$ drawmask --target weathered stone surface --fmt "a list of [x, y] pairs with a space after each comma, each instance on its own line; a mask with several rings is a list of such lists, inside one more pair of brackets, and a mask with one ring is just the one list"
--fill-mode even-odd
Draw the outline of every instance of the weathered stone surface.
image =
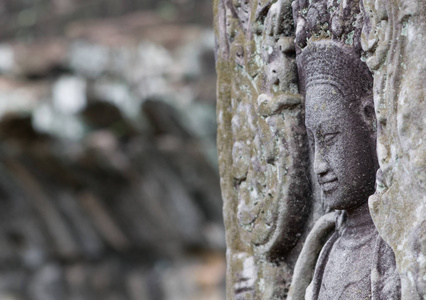
[[395, 252], [397, 265], [402, 278], [402, 299], [424, 299], [426, 295], [425, 240], [426, 198], [426, 158], [425, 139], [426, 111], [425, 100], [426, 82], [425, 78], [426, 66], [424, 59], [426, 52], [424, 47], [426, 40], [426, 3], [422, 1], [363, 1], [365, 19], [361, 39], [366, 61], [374, 76], [374, 91], [375, 109], [378, 121], [377, 142], [377, 150], [380, 167], [376, 180], [377, 187], [375, 195], [370, 197], [370, 210], [376, 225], [381, 235]]
[[227, 295], [229, 299], [258, 299], [281, 298], [286, 296], [291, 278], [291, 271], [297, 252], [295, 245], [304, 233], [312, 206], [312, 194], [309, 182], [309, 161], [302, 99], [298, 90], [294, 44], [294, 33], [291, 16], [291, 5], [290, 1], [273, 3], [265, 1], [216, 1], [215, 5], [217, 17], [216, 30], [218, 43], [217, 56], [218, 83], [219, 159], [222, 181], [222, 193], [224, 200], [224, 211], [228, 248], [228, 282]]
[[[244, 1], [216, 0], [215, 4], [216, 66], [218, 73], [218, 148], [228, 252], [227, 295], [229, 299], [281, 299], [286, 297], [289, 281], [295, 271], [290, 294], [290, 299], [333, 299], [338, 295], [346, 299], [422, 299], [425, 295], [425, 231], [424, 134], [425, 117], [424, 104], [425, 81], [424, 74], [425, 4], [420, 1], [399, 2], [395, 1]], [[341, 211], [321, 217], [307, 238], [307, 234], [315, 221], [328, 210]], [[312, 144], [309, 152], [306, 143], [306, 134]], [[282, 239], [273, 239], [276, 232]], [[359, 272], [352, 270], [356, 263]], [[291, 146], [298, 139], [298, 147]], [[305, 117], [308, 133], [304, 127]]]

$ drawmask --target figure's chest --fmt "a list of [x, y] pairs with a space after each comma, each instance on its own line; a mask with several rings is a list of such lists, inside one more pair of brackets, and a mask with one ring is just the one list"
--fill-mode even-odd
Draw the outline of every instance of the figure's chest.
[[371, 299], [371, 271], [373, 259], [374, 245], [370, 239], [362, 245], [338, 239], [330, 251], [324, 271], [318, 299], [322, 300], [341, 299], [357, 299], [355, 300]]

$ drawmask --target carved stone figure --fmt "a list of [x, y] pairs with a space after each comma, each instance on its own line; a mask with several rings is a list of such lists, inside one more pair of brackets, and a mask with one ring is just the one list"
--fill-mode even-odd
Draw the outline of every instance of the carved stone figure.
[[[396, 270], [394, 254], [378, 234], [368, 209], [368, 197], [374, 193], [375, 173], [378, 167], [375, 149], [375, 119], [372, 95], [372, 78], [367, 67], [357, 56], [352, 48], [333, 41], [325, 41], [311, 42], [298, 56], [300, 79], [305, 90], [306, 126], [313, 153], [315, 174], [321, 187], [324, 204], [333, 211], [337, 211], [335, 230], [324, 245], [316, 262], [312, 281], [306, 291], [300, 287], [301, 279], [295, 276], [293, 280], [294, 284], [290, 293], [291, 299], [400, 299], [400, 280]], [[305, 261], [299, 261], [295, 269], [301, 268]]]
[[[306, 120], [308, 134], [312, 147], [315, 174], [321, 187], [324, 204], [331, 210], [338, 211], [335, 222], [330, 222], [330, 216], [325, 217], [318, 222], [327, 221], [327, 226], [310, 234], [296, 266], [289, 299], [400, 299], [401, 292], [400, 277], [396, 270], [395, 256], [392, 250], [379, 235], [369, 212], [368, 197], [374, 193], [375, 174], [378, 168], [376, 149], [376, 122], [373, 99], [373, 79], [365, 63], [361, 61], [361, 45], [360, 38], [362, 25], [359, 1], [317, 1], [308, 3], [304, 1], [293, 2], [295, 20], [297, 27], [296, 37], [299, 71], [301, 87], [305, 94]], [[319, 238], [328, 240], [323, 246], [310, 240]], [[301, 271], [310, 270], [315, 269], [314, 274], [302, 275]], [[319, 253], [318, 260], [306, 257], [309, 252], [315, 257]], [[331, 237], [326, 238], [331, 231]]]

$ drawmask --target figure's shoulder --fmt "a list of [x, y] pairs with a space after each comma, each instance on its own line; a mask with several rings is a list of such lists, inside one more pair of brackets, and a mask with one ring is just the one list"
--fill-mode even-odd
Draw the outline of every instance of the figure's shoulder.
[[340, 216], [340, 212], [333, 211], [324, 215], [318, 219], [309, 234], [307, 238], [307, 240], [316, 239], [321, 238], [322, 239], [335, 229], [336, 229], [336, 225], [338, 224], [338, 220]]
[[315, 258], [315, 264], [317, 264], [317, 260], [322, 257], [324, 252], [324, 248], [329, 248], [326, 246], [332, 245], [336, 239], [337, 235], [337, 231], [339, 227], [340, 212], [333, 211], [324, 215], [318, 219], [308, 235], [306, 239], [300, 256], [305, 255], [309, 255], [311, 259]]

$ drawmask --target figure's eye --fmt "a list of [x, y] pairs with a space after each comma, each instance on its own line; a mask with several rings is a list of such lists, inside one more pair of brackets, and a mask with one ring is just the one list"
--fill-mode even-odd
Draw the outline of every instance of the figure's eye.
[[329, 145], [333, 142], [335, 138], [338, 134], [340, 132], [333, 132], [335, 133], [330, 133], [324, 134], [324, 142], [328, 145]]

